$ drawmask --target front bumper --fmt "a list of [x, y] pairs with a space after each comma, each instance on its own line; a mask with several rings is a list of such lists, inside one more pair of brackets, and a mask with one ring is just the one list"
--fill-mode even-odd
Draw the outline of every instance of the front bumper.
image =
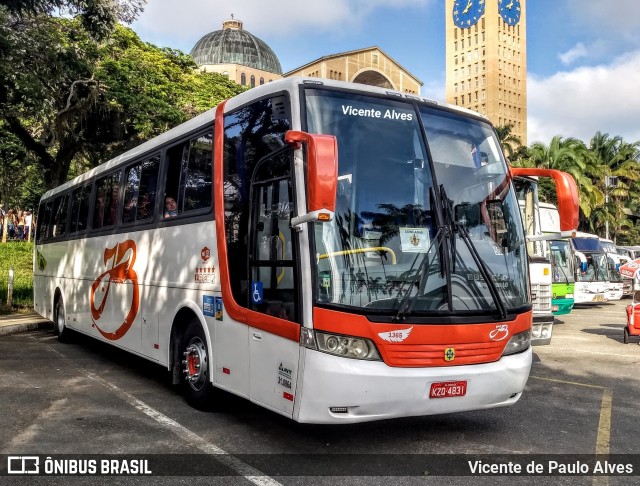
[[570, 313], [573, 308], [574, 304], [574, 299], [568, 299], [562, 298], [560, 299], [556, 299], [552, 300], [552, 310], [554, 316], [563, 315]]
[[546, 345], [550, 344], [553, 330], [554, 316], [552, 313], [536, 314], [534, 313], [533, 317], [532, 332], [532, 336], [531, 341], [532, 345]]
[[[299, 422], [316, 423], [352, 423], [412, 416], [418, 416], [475, 410], [512, 405], [519, 399], [528, 379], [532, 358], [532, 351], [530, 346], [525, 352], [504, 357], [495, 362], [475, 365], [412, 368], [408, 367], [391, 367], [382, 362], [363, 361], [347, 359], [312, 350], [305, 349], [303, 376], [299, 384], [293, 418]], [[467, 391], [463, 397], [429, 398], [431, 384], [446, 381], [467, 381]], [[345, 410], [339, 413], [332, 412], [331, 408]]]

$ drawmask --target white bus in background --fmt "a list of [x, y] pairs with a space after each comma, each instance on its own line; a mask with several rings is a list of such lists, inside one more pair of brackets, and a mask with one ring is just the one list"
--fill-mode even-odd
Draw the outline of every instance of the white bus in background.
[[[630, 282], [631, 288], [630, 294], [633, 296], [636, 290], [640, 290], [640, 274], [636, 271], [632, 271], [628, 269], [621, 273], [625, 287], [625, 296], [626, 294], [626, 289]], [[629, 263], [640, 258], [640, 246], [616, 246], [617, 252], [621, 255], [629, 259]]]
[[609, 275], [610, 267], [608, 257], [602, 249], [598, 235], [581, 232], [577, 232], [575, 236], [571, 239], [575, 254], [576, 254], [578, 271], [576, 277], [574, 297], [576, 304], [599, 303], [606, 302], [610, 286], [610, 279]]
[[552, 298], [552, 273], [550, 255], [546, 241], [542, 240], [543, 236], [541, 220], [540, 203], [538, 196], [538, 178], [516, 175], [513, 179], [527, 239], [527, 247], [531, 285], [533, 310], [532, 344], [537, 345], [549, 344], [552, 337], [554, 320]]
[[640, 258], [640, 246], [623, 246], [617, 245], [616, 249], [619, 254], [626, 256], [631, 260]]
[[540, 202], [540, 211], [541, 227], [543, 234], [549, 235], [550, 239], [546, 241], [550, 256], [552, 267], [552, 310], [555, 316], [567, 314], [572, 310], [575, 303], [574, 299], [576, 270], [576, 257], [573, 251], [569, 238], [561, 238], [559, 215], [556, 205]]
[[615, 244], [612, 240], [608, 239], [600, 238], [600, 242], [604, 251], [607, 255], [609, 262], [610, 287], [608, 294], [608, 300], [619, 300], [624, 296], [632, 296], [633, 292], [633, 280], [620, 274], [620, 266], [630, 261], [630, 258], [619, 253]]

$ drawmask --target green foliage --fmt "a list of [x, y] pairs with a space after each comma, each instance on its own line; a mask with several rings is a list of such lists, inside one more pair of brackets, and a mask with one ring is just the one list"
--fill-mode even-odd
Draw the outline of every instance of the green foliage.
[[[634, 245], [640, 242], [637, 238], [639, 231], [635, 228], [640, 202], [640, 141], [632, 144], [626, 142], [620, 137], [613, 137], [597, 132], [588, 146], [580, 140], [555, 136], [548, 145], [536, 143], [521, 152], [521, 156], [515, 161], [514, 165], [526, 167], [541, 167], [562, 170], [572, 175], [578, 187], [579, 193], [580, 223], [579, 229], [605, 236], [607, 223], [610, 237]], [[554, 202], [555, 189], [552, 184], [543, 180], [539, 187], [542, 201]], [[618, 185], [614, 187], [606, 186], [606, 176], [617, 176]]]
[[22, 19], [49, 16], [59, 11], [67, 13], [79, 18], [84, 29], [97, 39], [103, 38], [111, 32], [118, 21], [129, 23], [134, 20], [141, 11], [147, 0], [12, 0], [0, 0], [0, 6], [13, 16]]
[[13, 303], [15, 308], [32, 308], [33, 304], [33, 276], [32, 261], [34, 244], [30, 242], [11, 242], [4, 244], [0, 243], [0, 313], [8, 311], [7, 305], [7, 296], [9, 272], [10, 267], [14, 269], [14, 278]]
[[[0, 174], [0, 188], [5, 205], [32, 207], [43, 192], [181, 123], [245, 89], [222, 76], [197, 72], [191, 57], [177, 50], [157, 47], [141, 41], [133, 31], [121, 25], [114, 26], [106, 39], [87, 28], [84, 16], [88, 3], [110, 8], [117, 5], [119, 15], [132, 16], [143, 2], [139, 0], [97, 0], [93, 2], [60, 0], [56, 3], [36, 0], [21, 8], [15, 3], [0, 0], [0, 133], [0, 151], [14, 153], [4, 159]], [[61, 3], [79, 15], [74, 18], [55, 18], [48, 15], [48, 6]], [[32, 169], [15, 171], [16, 166]], [[17, 180], [11, 178], [13, 174], [20, 174]]]

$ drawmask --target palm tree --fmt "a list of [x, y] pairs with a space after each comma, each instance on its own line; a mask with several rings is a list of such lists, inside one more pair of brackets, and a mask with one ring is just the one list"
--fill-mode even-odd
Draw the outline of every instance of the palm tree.
[[538, 167], [561, 170], [572, 175], [579, 189], [579, 203], [584, 219], [588, 221], [594, 208], [601, 206], [604, 200], [604, 193], [592, 182], [601, 178], [601, 171], [596, 159], [583, 142], [575, 138], [564, 139], [560, 136], [554, 136], [548, 146], [538, 142], [533, 144], [528, 150], [529, 159], [528, 164]]
[[[631, 226], [631, 222], [625, 215], [624, 208], [632, 196], [637, 200], [638, 192], [638, 182], [640, 178], [640, 167], [637, 162], [640, 155], [640, 142], [631, 144], [626, 142], [619, 136], [611, 137], [605, 133], [597, 132], [591, 140], [590, 148], [601, 170], [602, 177], [596, 181], [607, 197], [608, 203], [596, 212], [593, 222], [601, 225], [611, 226], [614, 239], [623, 226]], [[611, 185], [608, 177], [616, 177], [616, 185]]]
[[503, 150], [511, 162], [514, 155], [522, 146], [522, 142], [519, 137], [512, 133], [514, 126], [513, 124], [504, 125], [495, 127], [495, 130]]

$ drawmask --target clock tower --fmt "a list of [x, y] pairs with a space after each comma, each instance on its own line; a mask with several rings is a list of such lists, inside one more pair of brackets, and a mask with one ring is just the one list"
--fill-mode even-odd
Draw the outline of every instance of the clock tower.
[[446, 0], [446, 102], [470, 109], [488, 117], [495, 126], [513, 125], [512, 134], [520, 138], [523, 145], [527, 146], [526, 31], [526, 0]]

